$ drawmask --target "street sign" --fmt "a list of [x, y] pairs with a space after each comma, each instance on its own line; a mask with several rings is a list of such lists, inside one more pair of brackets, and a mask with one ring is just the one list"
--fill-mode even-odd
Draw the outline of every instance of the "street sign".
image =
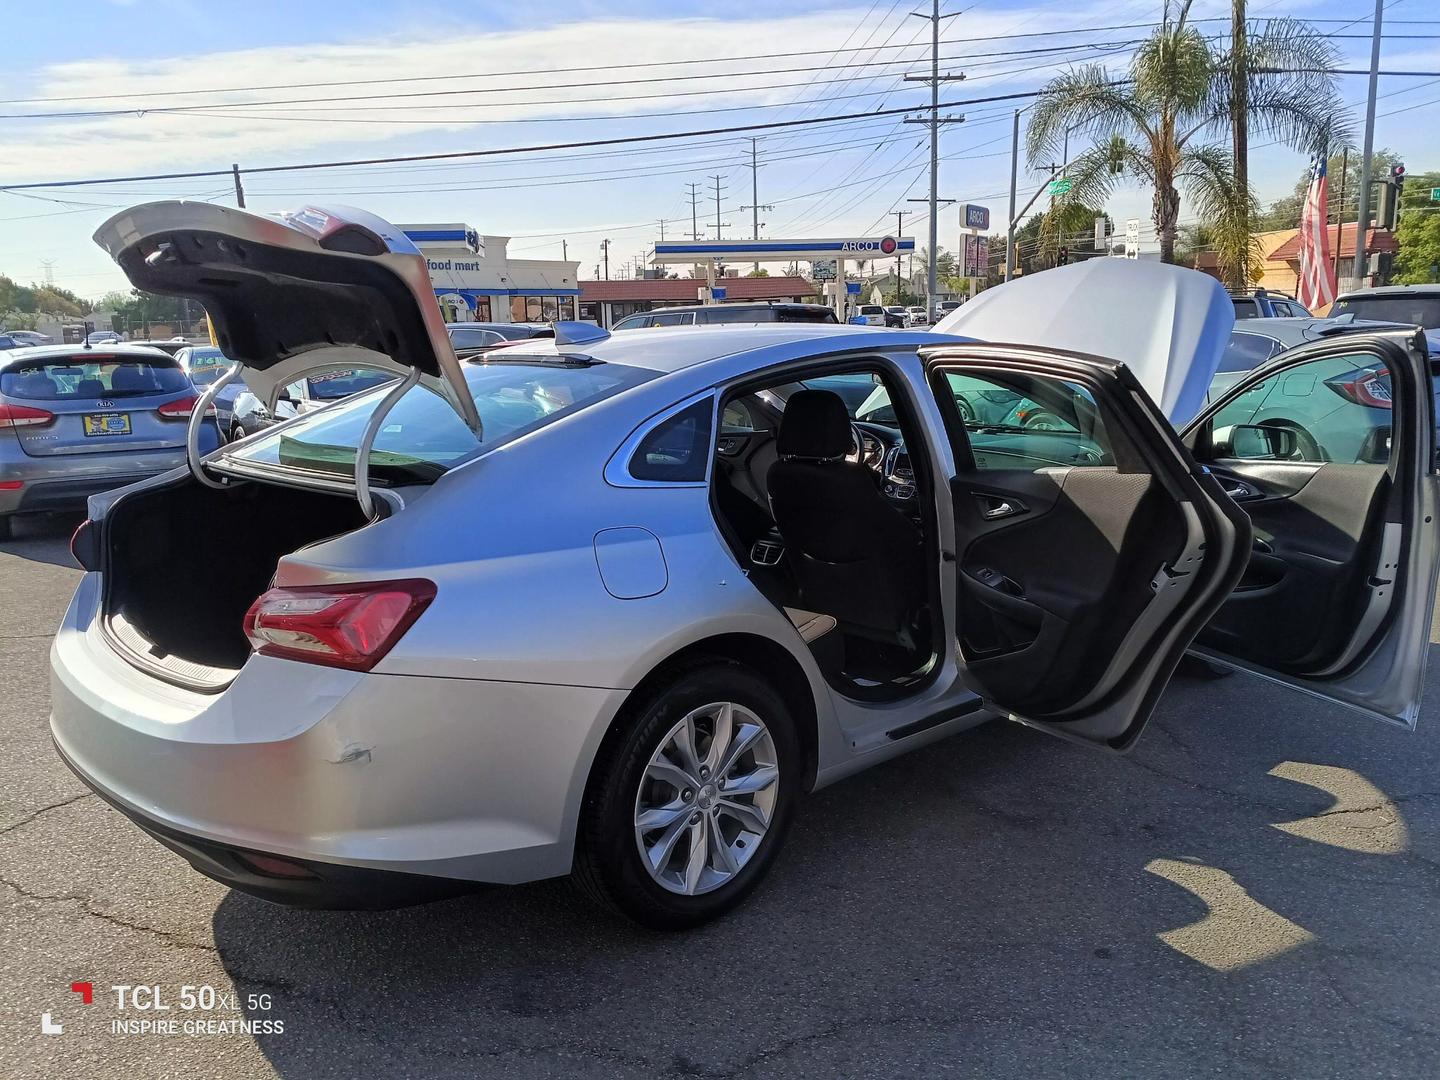
[[1440, 202], [1440, 187], [1430, 189], [1430, 200], [1433, 201]]
[[714, 301], [724, 301], [727, 297], [727, 291], [726, 287], [720, 286], [716, 286], [711, 289], [711, 296]]
[[846, 293], [849, 295], [860, 295], [862, 286], [860, 282], [846, 282]]
[[1049, 182], [1048, 187], [1048, 193], [1052, 196], [1067, 194], [1073, 189], [1073, 181], [1068, 178], [1058, 178]]
[[987, 277], [989, 260], [988, 251], [988, 238], [984, 236], [972, 235], [964, 235], [963, 270], [963, 277]]
[[1125, 257], [1129, 259], [1138, 259], [1139, 253], [1140, 228], [1141, 224], [1140, 219], [1128, 219], [1126, 223]]
[[988, 207], [975, 204], [965, 204], [963, 208], [963, 217], [964, 227], [968, 229], [988, 230], [990, 226], [990, 212]]

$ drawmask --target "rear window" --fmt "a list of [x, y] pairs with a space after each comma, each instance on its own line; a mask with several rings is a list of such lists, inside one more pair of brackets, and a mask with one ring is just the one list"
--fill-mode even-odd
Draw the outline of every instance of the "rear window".
[[880, 315], [884, 314], [884, 309], [876, 305], [862, 305], [859, 309], [860, 313], [868, 316], [873, 315]]
[[1237, 320], [1257, 318], [1262, 315], [1257, 302], [1253, 300], [1247, 300], [1235, 299], [1234, 304], [1234, 315]]
[[1362, 296], [1338, 300], [1329, 313], [1331, 317], [1351, 313], [1358, 319], [1395, 322], [1431, 328], [1440, 327], [1440, 295], [1414, 295], [1410, 296]]
[[21, 400], [71, 400], [87, 398], [130, 398], [153, 394], [177, 393], [190, 388], [190, 380], [171, 358], [160, 356], [141, 360], [106, 357], [97, 355], [40, 360], [9, 366], [0, 376], [0, 395]]
[[[466, 379], [484, 426], [480, 444], [448, 403], [432, 391], [418, 385], [398, 401], [387, 416], [371, 451], [371, 477], [381, 482], [429, 482], [486, 446], [533, 431], [559, 418], [652, 378], [654, 371], [613, 364], [570, 366], [554, 363], [491, 362], [466, 365]], [[234, 458], [317, 472], [353, 475], [355, 456], [369, 418], [384, 394], [377, 390], [296, 419], [263, 438], [241, 444], [231, 452]]]
[[198, 387], [206, 386], [215, 381], [231, 366], [232, 362], [219, 348], [192, 348], [188, 354], [187, 363], [192, 383]]
[[392, 373], [371, 369], [355, 369], [320, 373], [307, 379], [309, 397], [313, 400], [337, 400], [394, 380], [396, 376]]

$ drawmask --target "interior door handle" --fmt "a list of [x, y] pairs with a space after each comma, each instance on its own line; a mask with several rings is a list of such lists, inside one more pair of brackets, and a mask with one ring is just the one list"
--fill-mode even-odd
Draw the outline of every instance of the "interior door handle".
[[995, 520], [1016, 515], [1027, 512], [1027, 507], [1017, 499], [1007, 496], [983, 493], [976, 493], [975, 497], [980, 507], [981, 515], [984, 520]]

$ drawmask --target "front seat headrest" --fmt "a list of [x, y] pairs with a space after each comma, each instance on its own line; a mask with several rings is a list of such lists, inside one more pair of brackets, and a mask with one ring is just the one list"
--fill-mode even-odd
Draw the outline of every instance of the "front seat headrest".
[[843, 458], [853, 450], [852, 424], [843, 399], [836, 393], [826, 390], [804, 389], [796, 392], [788, 398], [778, 431], [776, 449], [780, 457], [819, 460]]

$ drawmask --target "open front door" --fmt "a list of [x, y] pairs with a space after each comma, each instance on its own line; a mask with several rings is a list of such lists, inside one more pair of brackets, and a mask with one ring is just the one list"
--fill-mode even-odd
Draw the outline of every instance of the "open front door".
[[1242, 580], [1196, 641], [1196, 651], [1228, 664], [1408, 727], [1415, 726], [1427, 657], [1437, 562], [1437, 504], [1434, 403], [1431, 371], [1423, 337], [1410, 332], [1343, 336], [1291, 351], [1238, 383], [1185, 430], [1185, 442], [1247, 513], [1254, 524], [1253, 552]]
[[963, 344], [925, 350], [928, 381], [948, 429], [958, 472], [952, 479], [957, 592], [955, 633], [967, 684], [993, 707], [1029, 725], [1118, 750], [1133, 744], [1183, 652], [1241, 578], [1250, 548], [1249, 521], [1214, 480], [1192, 462], [1166, 419], [1124, 365], [1069, 354], [1007, 346]]

